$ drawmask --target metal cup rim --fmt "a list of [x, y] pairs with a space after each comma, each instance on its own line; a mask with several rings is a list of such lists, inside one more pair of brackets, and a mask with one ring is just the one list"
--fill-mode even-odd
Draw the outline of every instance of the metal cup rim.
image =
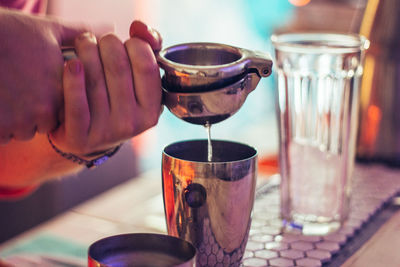
[[[186, 89], [194, 87], [208, 87], [213, 86], [218, 89], [221, 82], [230, 82], [231, 79], [236, 80], [250, 72], [256, 72], [261, 77], [268, 77], [271, 73], [272, 61], [267, 53], [258, 52], [225, 44], [208, 42], [193, 42], [174, 45], [163, 49], [156, 56], [159, 67], [165, 71], [165, 75], [169, 81], [173, 80], [174, 86], [182, 87]], [[183, 62], [179, 60], [173, 60], [170, 58], [175, 56], [189, 59], [194, 50], [196, 60], [211, 59], [218, 58], [222, 62], [215, 62], [210, 61], [210, 65], [199, 62]], [[214, 57], [217, 52], [220, 57]], [[178, 54], [183, 53], [186, 57]]]
[[[245, 56], [243, 52], [244, 49], [239, 48], [225, 44], [208, 42], [194, 42], [192, 43], [184, 43], [171, 46], [164, 49], [159, 52], [157, 56], [157, 60], [161, 68], [167, 71], [169, 70], [184, 69], [189, 71], [191, 70], [200, 71], [198, 70], [205, 71], [209, 70], [212, 71], [229, 71], [223, 67], [228, 68], [231, 73], [232, 71], [232, 77], [243, 72], [240, 68], [233, 72], [231, 66], [239, 64], [243, 61]], [[237, 59], [227, 63], [223, 64], [207, 65], [187, 64], [174, 61], [168, 59], [168, 54], [189, 49], [205, 49], [209, 49], [220, 50], [237, 56]]]
[[[109, 266], [101, 262], [103, 260], [100, 255], [106, 252], [103, 251], [117, 253], [135, 251], [149, 251], [151, 250], [165, 254], [170, 254], [171, 250], [176, 250], [180, 249], [186, 251], [179, 251], [180, 254], [183, 261], [177, 266], [185, 266], [189, 263], [195, 261], [196, 251], [195, 247], [189, 242], [180, 238], [165, 234], [145, 233], [125, 233], [127, 234], [112, 235], [98, 240], [91, 244], [88, 249], [88, 259], [89, 263], [98, 264], [95, 266]], [[133, 249], [133, 248], [126, 250], [118, 250], [118, 245], [127, 243], [132, 244], [132, 242], [138, 242], [137, 246], [142, 249]], [[143, 245], [143, 240], [148, 243], [149, 247]], [[113, 244], [117, 244], [117, 246], [112, 246]], [[184, 252], [188, 255], [183, 255]], [[165, 250], [166, 247], [169, 251]], [[106, 251], [104, 248], [106, 246]]]
[[198, 164], [208, 164], [212, 165], [227, 164], [235, 164], [239, 162], [248, 161], [258, 157], [258, 152], [254, 147], [247, 144], [235, 141], [224, 140], [220, 139], [212, 139], [212, 143], [223, 143], [227, 144], [240, 146], [244, 147], [250, 151], [248, 151], [249, 155], [249, 156], [239, 159], [235, 160], [221, 161], [210, 161], [210, 162], [205, 159], [206, 160], [192, 160], [186, 159], [172, 155], [166, 151], [167, 149], [177, 145], [186, 143], [205, 142], [207, 145], [207, 139], [192, 139], [188, 140], [178, 141], [165, 146], [162, 152], [163, 156], [166, 156], [170, 158], [182, 161], [195, 163]]

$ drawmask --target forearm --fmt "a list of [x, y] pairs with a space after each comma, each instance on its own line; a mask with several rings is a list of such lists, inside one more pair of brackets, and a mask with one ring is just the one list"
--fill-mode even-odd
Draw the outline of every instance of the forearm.
[[64, 158], [55, 152], [48, 142], [46, 134], [36, 134], [34, 138], [29, 141], [22, 142], [18, 141], [12, 141], [6, 145], [0, 146], [0, 187], [22, 187], [34, 185], [38, 185], [54, 177], [59, 177], [68, 174], [75, 173], [82, 169], [83, 167]]

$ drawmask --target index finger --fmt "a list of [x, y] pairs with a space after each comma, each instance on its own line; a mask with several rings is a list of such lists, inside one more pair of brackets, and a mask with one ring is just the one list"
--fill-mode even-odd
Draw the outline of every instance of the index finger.
[[161, 50], [162, 44], [162, 38], [159, 32], [140, 21], [136, 20], [134, 21], [133, 21], [130, 27], [130, 36], [132, 37], [136, 37], [145, 41], [150, 44], [151, 47], [153, 51], [157, 51]]

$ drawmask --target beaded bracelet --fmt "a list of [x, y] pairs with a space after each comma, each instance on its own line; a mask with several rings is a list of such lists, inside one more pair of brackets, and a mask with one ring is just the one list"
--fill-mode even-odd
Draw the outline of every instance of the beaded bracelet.
[[87, 160], [80, 157], [71, 153], [67, 153], [60, 150], [60, 149], [55, 146], [51, 139], [49, 134], [47, 134], [48, 140], [53, 149], [60, 155], [66, 159], [67, 159], [78, 164], [84, 165], [88, 168], [92, 168], [94, 166], [98, 166], [104, 163], [120, 149], [121, 145], [121, 144], [109, 150], [107, 150], [102, 152], [98, 152], [95, 154], [100, 154], [102, 155], [92, 160]]

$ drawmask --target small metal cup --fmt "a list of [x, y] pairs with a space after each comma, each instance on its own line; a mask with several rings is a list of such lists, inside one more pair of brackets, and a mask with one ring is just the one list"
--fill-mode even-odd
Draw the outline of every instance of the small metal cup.
[[207, 140], [193, 140], [174, 143], [166, 147], [163, 152], [162, 163], [163, 195], [168, 234], [184, 239], [192, 243], [197, 249], [197, 266], [239, 266], [247, 243], [255, 194], [257, 166], [257, 153], [255, 149], [244, 144], [226, 141], [212, 140], [213, 160], [209, 162], [207, 158]]
[[271, 74], [272, 60], [268, 54], [216, 43], [187, 43], [169, 47], [159, 52], [157, 59], [159, 65], [164, 71], [162, 83], [164, 98], [164, 105], [177, 117], [194, 124], [213, 124], [224, 120], [232, 115], [240, 109], [249, 93], [254, 90], [262, 77], [266, 77]]
[[97, 241], [89, 247], [88, 256], [88, 267], [111, 267], [115, 266], [167, 267], [173, 266], [182, 267], [193, 267], [195, 262], [196, 249], [188, 242], [178, 238], [170, 236], [157, 234], [137, 233], [135, 234], [125, 234], [108, 237]]

